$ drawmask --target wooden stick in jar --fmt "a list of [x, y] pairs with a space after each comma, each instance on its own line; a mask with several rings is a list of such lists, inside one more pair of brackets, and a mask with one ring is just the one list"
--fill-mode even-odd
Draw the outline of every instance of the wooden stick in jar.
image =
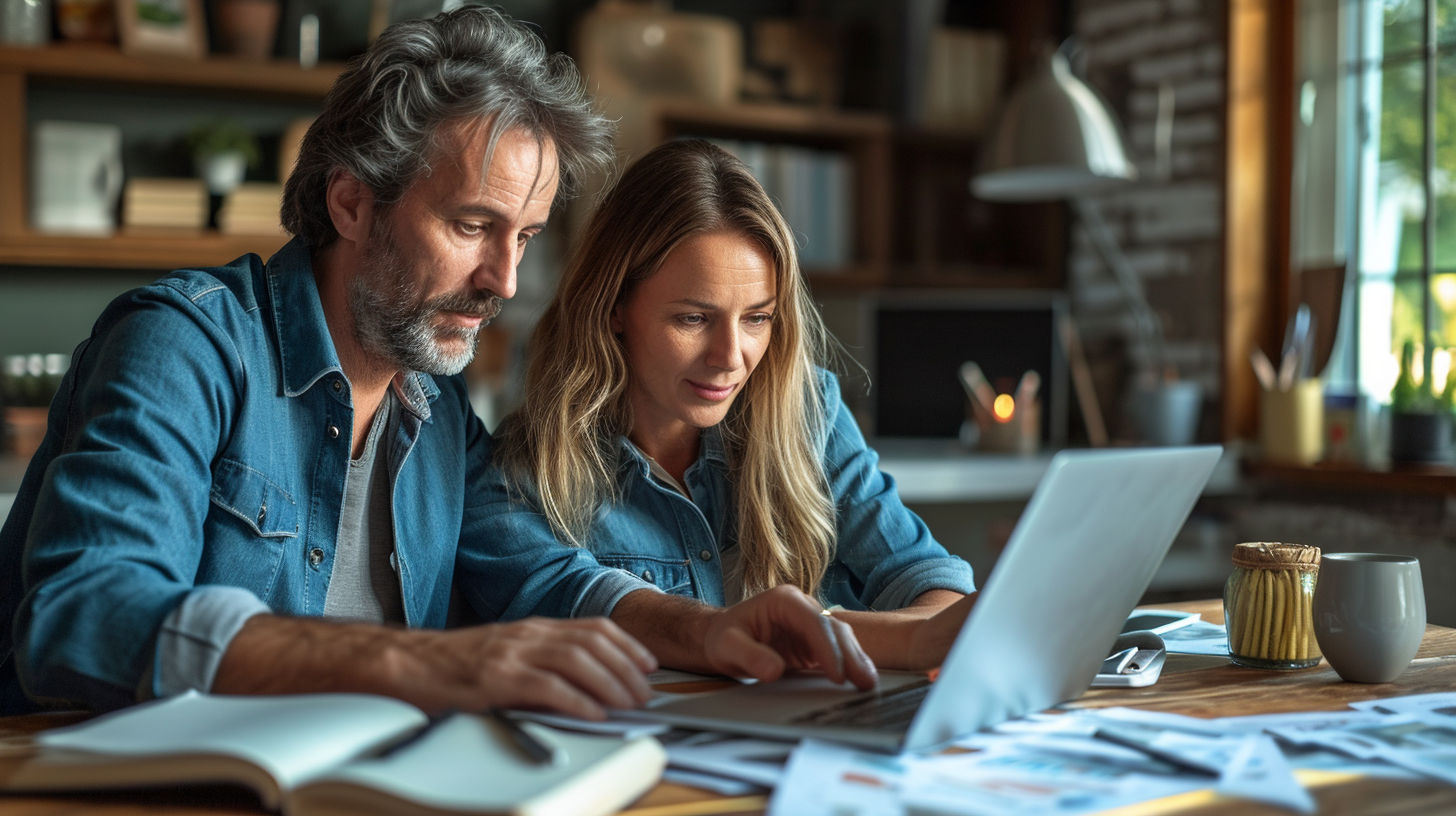
[[1267, 570], [1259, 570], [1259, 583], [1264, 584], [1264, 624], [1259, 630], [1259, 650], [1258, 657], [1263, 657], [1266, 661], [1270, 655], [1270, 648], [1273, 644], [1273, 639], [1269, 635], [1274, 626], [1274, 576]]
[[1249, 627], [1249, 633], [1245, 641], [1244, 654], [1248, 656], [1257, 656], [1262, 623], [1263, 589], [1259, 570], [1252, 570], [1250, 574]]
[[1295, 626], [1289, 649], [1289, 659], [1298, 660], [1298, 644], [1303, 631], [1302, 620], [1302, 610], [1305, 604], [1305, 600], [1300, 588], [1298, 569], [1290, 569], [1291, 601], [1294, 605], [1292, 611], [1292, 620]]
[[1287, 638], [1287, 589], [1282, 570], [1269, 570], [1274, 588], [1274, 599], [1271, 630], [1271, 643], [1267, 657], [1272, 660], [1283, 659], [1284, 645]]

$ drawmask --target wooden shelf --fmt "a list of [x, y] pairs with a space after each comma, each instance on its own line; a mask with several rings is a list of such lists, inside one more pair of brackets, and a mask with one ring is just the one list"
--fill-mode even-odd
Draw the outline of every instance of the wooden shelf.
[[210, 231], [197, 233], [157, 234], [129, 234], [125, 232], [106, 237], [33, 234], [0, 240], [0, 264], [51, 266], [71, 266], [89, 268], [131, 268], [165, 270], [225, 264], [249, 252], [257, 253], [265, 259], [278, 250], [288, 240], [286, 236], [229, 236]]
[[295, 64], [276, 61], [261, 62], [222, 57], [193, 60], [160, 56], [129, 56], [112, 47], [54, 44], [46, 47], [28, 48], [0, 46], [0, 72], [21, 74], [33, 77], [59, 78], [148, 85], [154, 87], [218, 89], [323, 98], [344, 66], [338, 63], [323, 63], [311, 69], [303, 69]]
[[715, 135], [733, 133], [754, 136], [768, 136], [777, 142], [794, 135], [814, 141], [887, 138], [893, 129], [890, 121], [883, 116], [796, 105], [752, 104], [714, 105], [678, 100], [660, 100], [653, 103], [652, 114], [667, 136], [687, 131], [694, 127], [710, 128]]
[[267, 257], [287, 240], [285, 236], [225, 236], [215, 232], [121, 233], [108, 237], [39, 234], [30, 229], [27, 216], [28, 154], [29, 124], [25, 116], [27, 92], [38, 82], [73, 82], [91, 87], [99, 83], [179, 92], [198, 91], [256, 95], [274, 99], [322, 100], [343, 68], [341, 63], [327, 63], [308, 70], [287, 62], [260, 62], [221, 57], [193, 60], [160, 56], [129, 56], [112, 47], [54, 44], [38, 48], [0, 47], [0, 264], [95, 268], [167, 269], [226, 263], [251, 251]]
[[1456, 495], [1456, 472], [1449, 468], [1437, 468], [1383, 471], [1362, 469], [1351, 466], [1321, 465], [1302, 467], [1248, 462], [1245, 466], [1246, 474], [1252, 477], [1292, 486], [1343, 491], [1401, 493], [1431, 495]]

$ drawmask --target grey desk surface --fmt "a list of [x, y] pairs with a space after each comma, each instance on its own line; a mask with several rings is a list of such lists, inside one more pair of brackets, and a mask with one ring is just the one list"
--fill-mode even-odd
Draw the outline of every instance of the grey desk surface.
[[[1020, 456], [969, 452], [952, 439], [877, 439], [872, 444], [881, 457], [880, 468], [895, 479], [900, 496], [907, 503], [918, 504], [1021, 500], [1029, 498], [1049, 465], [1053, 454], [1046, 452], [1033, 456]], [[1238, 456], [1230, 451], [1226, 451], [1204, 492], [1208, 495], [1226, 494], [1235, 490], [1239, 483]]]

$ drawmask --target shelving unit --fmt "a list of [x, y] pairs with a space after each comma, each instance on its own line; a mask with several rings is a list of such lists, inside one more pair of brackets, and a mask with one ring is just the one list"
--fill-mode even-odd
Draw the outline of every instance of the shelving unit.
[[343, 67], [332, 63], [305, 70], [292, 64], [247, 62], [219, 57], [198, 61], [161, 57], [132, 57], [110, 48], [58, 44], [40, 48], [0, 47], [0, 264], [52, 266], [166, 269], [202, 263], [223, 263], [249, 251], [269, 255], [285, 242], [284, 236], [228, 236], [213, 232], [189, 233], [120, 233], [105, 237], [42, 234], [30, 229], [28, 198], [29, 178], [27, 96], [36, 85], [102, 85], [270, 100], [321, 101]]
[[1065, 259], [1063, 205], [1056, 203], [992, 203], [975, 199], [969, 192], [969, 183], [979, 167], [979, 136], [920, 129], [900, 129], [894, 133], [892, 159], [894, 170], [894, 237], [892, 278], [901, 286], [964, 288], [1060, 288], [1063, 283], [1062, 267]]
[[665, 140], [681, 136], [706, 136], [795, 145], [846, 153], [854, 172], [853, 232], [854, 236], [853, 264], [846, 268], [805, 270], [817, 286], [862, 288], [886, 284], [891, 256], [891, 196], [892, 174], [890, 151], [893, 128], [887, 117], [800, 106], [757, 104], [722, 106], [665, 100], [652, 105], [651, 112], [659, 139]]
[[845, 268], [805, 270], [815, 288], [828, 291], [879, 288], [1054, 288], [1063, 285], [1064, 225], [1060, 204], [993, 204], [971, 200], [967, 186], [975, 167], [978, 141], [975, 137], [899, 129], [883, 116], [786, 105], [745, 104], [718, 106], [663, 100], [650, 108], [659, 140], [691, 135], [795, 145], [846, 153], [854, 170], [854, 262]]

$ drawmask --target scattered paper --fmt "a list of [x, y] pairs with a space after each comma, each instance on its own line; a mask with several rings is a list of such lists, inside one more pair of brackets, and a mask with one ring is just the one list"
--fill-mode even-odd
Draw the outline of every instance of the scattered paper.
[[1226, 656], [1229, 654], [1228, 638], [1225, 626], [1204, 621], [1198, 622], [1161, 634], [1167, 652], [1172, 653]]
[[769, 816], [901, 816], [905, 811], [901, 800], [907, 769], [904, 758], [864, 752], [807, 738], [796, 748], [789, 761], [784, 777], [771, 798], [768, 810]]
[[783, 775], [786, 762], [795, 747], [795, 743], [783, 741], [746, 738], [713, 733], [680, 731], [675, 730], [661, 737], [667, 752], [670, 767], [713, 774], [749, 782], [764, 787], [775, 787]]
[[668, 767], [661, 776], [664, 781], [705, 790], [725, 796], [739, 796], [765, 793], [767, 787], [734, 779], [730, 779], [713, 774]]
[[562, 729], [584, 733], [617, 736], [627, 739], [660, 734], [670, 730], [671, 725], [613, 716], [603, 721], [584, 720], [562, 715], [531, 711], [513, 711], [511, 713], [512, 719], [527, 720]]
[[1273, 740], [1269, 736], [1252, 734], [1243, 737], [1240, 747], [1226, 766], [1216, 789], [1220, 794], [1256, 800], [1285, 807], [1301, 813], [1315, 813], [1316, 804], [1313, 798], [1294, 776], [1292, 769]]
[[1386, 698], [1352, 703], [1351, 707], [1358, 710], [1389, 714], [1428, 714], [1456, 718], [1456, 692], [1444, 692]]
[[1075, 756], [1021, 747], [1010, 747], [977, 754], [943, 756], [923, 760], [910, 767], [904, 797], [906, 812], [917, 816], [998, 816], [1064, 816], [1093, 812], [1173, 795], [1209, 786], [1206, 778], [1152, 773], [1114, 759]]

